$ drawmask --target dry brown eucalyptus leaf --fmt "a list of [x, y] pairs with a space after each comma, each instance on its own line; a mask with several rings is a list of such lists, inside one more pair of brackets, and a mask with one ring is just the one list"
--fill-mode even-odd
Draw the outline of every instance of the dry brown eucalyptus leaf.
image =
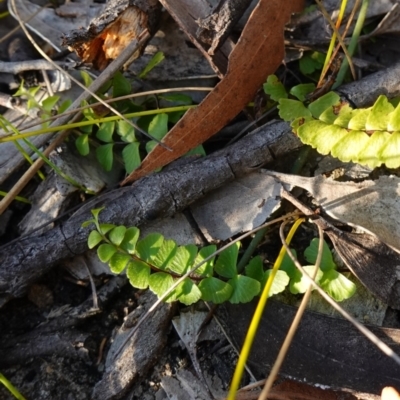
[[162, 141], [165, 147], [158, 146], [146, 157], [141, 166], [124, 180], [121, 184], [126, 184], [171, 162], [197, 146], [215, 134], [236, 116], [251, 100], [268, 75], [272, 74], [284, 59], [284, 41], [283, 32], [285, 23], [289, 20], [291, 13], [302, 10], [303, 1], [299, 0], [288, 2], [282, 2], [278, 0], [260, 0], [250, 17], [239, 40], [229, 58], [229, 65], [227, 74], [222, 80], [197, 108], [189, 110]]

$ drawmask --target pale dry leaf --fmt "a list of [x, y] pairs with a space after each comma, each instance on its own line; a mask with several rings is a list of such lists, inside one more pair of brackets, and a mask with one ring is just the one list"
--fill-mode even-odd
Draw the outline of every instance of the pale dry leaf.
[[[61, 7], [56, 9], [52, 8], [45, 8], [26, 0], [15, 0], [16, 7], [19, 15], [23, 21], [28, 21], [25, 25], [58, 51], [61, 51], [61, 38], [62, 34], [71, 30], [83, 27], [88, 26], [90, 21], [104, 8], [104, 5], [93, 1], [82, 0], [72, 3], [68, 3]], [[9, 6], [10, 13], [15, 17], [11, 7]], [[33, 18], [30, 17], [37, 13]]]
[[233, 236], [238, 233], [254, 229], [262, 224], [280, 205], [279, 195], [282, 187], [274, 178], [255, 172], [245, 177], [236, 180], [228, 184], [221, 188], [215, 190], [204, 198], [193, 205], [191, 209], [194, 219], [205, 236], [210, 241], [225, 240]]
[[314, 178], [310, 178], [267, 171], [266, 173], [275, 177], [282, 182], [291, 184], [307, 190], [330, 216], [353, 227], [361, 229], [372, 234], [400, 253], [400, 178], [393, 176], [382, 176], [376, 181], [368, 180], [360, 183], [348, 182], [338, 182], [319, 176]]

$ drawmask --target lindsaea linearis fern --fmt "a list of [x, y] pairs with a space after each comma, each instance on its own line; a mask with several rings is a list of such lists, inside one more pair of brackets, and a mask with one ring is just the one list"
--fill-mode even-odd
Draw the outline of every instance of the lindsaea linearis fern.
[[324, 155], [329, 154], [345, 162], [350, 161], [375, 168], [384, 164], [389, 168], [398, 168], [400, 164], [400, 104], [382, 95], [380, 95], [372, 107], [360, 109], [353, 109], [348, 103], [341, 101], [339, 95], [334, 92], [330, 92], [307, 105], [307, 94], [313, 90], [313, 85], [308, 84], [296, 86], [289, 91], [296, 99], [290, 99], [282, 84], [278, 80], [276, 76], [270, 76], [264, 86], [264, 90], [278, 103], [279, 115], [284, 120], [290, 122], [292, 129], [302, 142], [311, 146]]
[[[195, 272], [185, 279], [167, 298], [166, 302], [177, 301], [189, 305], [201, 299], [218, 304], [228, 301], [232, 303], [245, 303], [250, 301], [261, 292], [271, 273], [272, 269], [266, 269], [260, 256], [253, 257], [245, 268], [243, 274], [238, 273], [237, 266], [240, 242], [235, 243], [215, 256], [216, 246], [210, 245], [200, 249], [193, 244], [178, 246], [173, 240], [165, 239], [160, 233], [152, 233], [140, 239], [140, 230], [135, 227], [116, 226], [112, 224], [99, 222], [100, 209], [92, 210], [93, 219], [85, 222], [83, 226], [95, 225], [96, 229], [91, 231], [88, 238], [88, 248], [96, 248], [99, 259], [108, 264], [112, 272], [118, 274], [125, 271], [132, 286], [139, 289], [149, 289], [160, 297], [181, 277], [195, 266], [199, 265]], [[342, 274], [337, 271], [328, 245], [324, 243], [323, 258], [316, 280], [337, 302], [351, 297], [355, 291], [355, 285]], [[270, 289], [269, 296], [282, 292], [288, 286], [292, 294], [304, 293], [308, 286], [301, 273], [297, 270], [289, 256], [286, 255]], [[315, 263], [318, 251], [318, 240], [314, 239], [304, 253], [304, 258], [311, 263]], [[303, 267], [307, 270], [315, 266]]]

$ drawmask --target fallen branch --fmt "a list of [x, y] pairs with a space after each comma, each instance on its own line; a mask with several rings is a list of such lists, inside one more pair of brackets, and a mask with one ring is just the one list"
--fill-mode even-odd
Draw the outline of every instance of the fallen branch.
[[81, 223], [92, 218], [90, 210], [99, 207], [106, 207], [101, 216], [102, 222], [138, 226], [147, 221], [162, 217], [170, 216], [183, 209], [212, 190], [267, 163], [274, 161], [274, 157], [281, 157], [288, 152], [301, 146], [297, 138], [290, 133], [290, 128], [285, 122], [276, 122], [261, 127], [257, 131], [229, 147], [212, 155], [170, 170], [141, 179], [133, 186], [115, 190], [100, 196], [86, 204], [66, 222], [42, 235], [25, 237], [9, 247], [5, 246], [0, 251], [0, 292], [3, 296], [3, 300], [24, 295], [28, 285], [48, 271], [60, 260], [85, 252], [88, 248], [86, 243], [90, 228], [81, 228]]

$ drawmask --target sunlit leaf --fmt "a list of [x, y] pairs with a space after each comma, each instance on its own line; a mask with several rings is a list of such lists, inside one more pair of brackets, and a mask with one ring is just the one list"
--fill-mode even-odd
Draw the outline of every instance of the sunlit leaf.
[[[289, 284], [289, 277], [285, 271], [278, 270], [276, 274], [269, 292], [268, 297], [270, 297], [276, 294], [283, 292], [288, 284]], [[272, 272], [272, 269], [270, 269], [264, 272], [264, 276], [262, 284], [262, 287], [264, 287], [268, 279]]]
[[316, 100], [309, 104], [308, 109], [312, 114], [313, 118], [319, 118], [319, 117], [328, 107], [332, 106], [337, 105], [340, 103], [340, 99], [339, 95], [334, 92], [329, 92], [324, 95], [320, 97]]
[[356, 289], [356, 285], [344, 276], [343, 274], [339, 273], [335, 270], [331, 269], [331, 270], [325, 272], [321, 278], [319, 283], [323, 290], [324, 290], [335, 300], [339, 302], [349, 298], [354, 295]]
[[91, 231], [88, 238], [88, 245], [89, 249], [92, 249], [103, 240], [103, 238], [98, 231], [94, 230], [95, 231]]
[[352, 131], [351, 134], [345, 135], [332, 147], [331, 152], [332, 156], [340, 158], [341, 161], [347, 162], [351, 161], [356, 162], [358, 161], [360, 149], [364, 149], [370, 140], [370, 137], [366, 133], [362, 131]]
[[188, 278], [186, 278], [182, 283], [178, 285], [174, 292], [176, 293], [176, 299], [180, 302], [188, 306], [196, 302], [201, 299], [202, 294], [199, 288]]
[[132, 286], [139, 289], [147, 289], [149, 285], [150, 269], [148, 265], [143, 262], [139, 260], [133, 260], [128, 264], [127, 271], [127, 276]]
[[161, 140], [168, 132], [168, 115], [164, 113], [162, 113], [154, 116], [154, 117], [150, 123], [148, 129], [148, 133], [153, 137], [159, 140]]
[[151, 233], [144, 238], [137, 242], [136, 249], [136, 253], [138, 257], [146, 261], [151, 261], [156, 255], [163, 243], [164, 239], [163, 235], [156, 233]]
[[366, 121], [370, 111], [370, 107], [369, 109], [359, 109], [353, 110], [353, 115], [351, 119], [349, 120], [348, 125], [348, 129], [355, 130], [365, 130]]
[[[197, 265], [205, 259], [213, 254], [216, 250], [216, 246], [214, 245], [210, 245], [200, 249], [193, 263], [193, 267]], [[194, 272], [194, 274], [206, 277], [211, 276], [212, 276], [213, 272], [213, 268], [215, 257], [212, 257], [211, 259], [207, 261]]]
[[358, 163], [369, 166], [370, 168], [374, 168], [378, 167], [383, 164], [381, 153], [381, 151], [390, 138], [392, 136], [387, 132], [375, 131], [371, 136], [365, 145], [365, 147], [360, 149], [358, 156]]
[[282, 98], [286, 98], [289, 96], [288, 95], [284, 86], [280, 81], [276, 75], [269, 75], [266, 82], [263, 86], [264, 92], [270, 96], [273, 101], [278, 101]]
[[261, 286], [260, 282], [254, 279], [247, 276], [242, 275], [238, 275], [228, 281], [228, 283], [233, 287], [233, 292], [229, 300], [232, 304], [245, 303], [250, 302], [255, 296], [259, 294]]
[[60, 96], [56, 95], [52, 95], [54, 96], [51, 96], [42, 101], [42, 106], [44, 109], [45, 110], [50, 112], [54, 107], [56, 105], [60, 98]]
[[187, 272], [192, 266], [197, 254], [198, 250], [197, 246], [191, 244], [184, 246], [178, 247], [174, 256], [169, 264], [168, 263], [167, 269], [177, 274], [181, 275]]
[[237, 242], [227, 248], [220, 253], [216, 261], [214, 268], [217, 273], [221, 276], [227, 278], [232, 278], [238, 274], [236, 269], [238, 253], [241, 243]]
[[141, 165], [141, 161], [139, 150], [139, 147], [140, 143], [138, 142], [134, 142], [125, 146], [122, 152], [122, 155], [126, 171], [129, 174]]
[[107, 244], [102, 244], [98, 247], [97, 252], [97, 254], [99, 258], [102, 262], [108, 262], [111, 258], [116, 252], [117, 250], [115, 246], [110, 244], [109, 244], [105, 243]]
[[400, 131], [400, 103], [399, 103], [394, 110], [388, 117], [388, 121], [387, 128], [389, 131]]
[[[300, 271], [296, 269], [296, 273], [291, 277], [289, 288], [291, 293], [296, 294], [301, 294], [305, 293], [309, 286], [308, 280]], [[315, 265], [310, 265], [302, 267], [310, 277], [312, 277], [315, 269]], [[323, 275], [323, 272], [319, 269], [315, 280], [318, 284]]]
[[206, 301], [210, 301], [216, 304], [220, 304], [228, 300], [232, 294], [233, 290], [232, 286], [225, 282], [221, 280], [214, 277], [209, 277], [202, 280], [199, 284], [199, 288], [202, 294], [202, 299]]
[[129, 253], [130, 254], [134, 254], [136, 248], [136, 244], [138, 240], [140, 234], [140, 230], [135, 227], [131, 227], [127, 229], [125, 233], [124, 238], [120, 244], [121, 249], [122, 249]]
[[380, 95], [374, 104], [369, 113], [367, 119], [365, 128], [369, 131], [378, 130], [387, 130], [388, 118], [389, 114], [394, 111], [394, 107], [388, 100], [386, 96]]
[[108, 263], [109, 263], [110, 268], [113, 273], [118, 274], [122, 272], [130, 261], [131, 261], [131, 257], [127, 254], [116, 252], [110, 259]]
[[165, 57], [163, 52], [160, 52], [160, 51], [154, 54], [154, 55], [151, 59], [147, 64], [143, 70], [139, 73], [139, 77], [140, 79], [144, 79], [149, 72], [156, 66], [163, 61]]
[[380, 151], [379, 153], [381, 160], [385, 163], [388, 168], [398, 168], [400, 165], [400, 132], [394, 132]]
[[[150, 290], [154, 293], [159, 297], [165, 294], [170, 287], [174, 284], [174, 280], [169, 274], [162, 272], [158, 272], [150, 275], [149, 280], [149, 284]], [[175, 301], [177, 297], [176, 288], [167, 298], [165, 301], [170, 302]]]
[[174, 257], [176, 253], [177, 249], [177, 247], [176, 243], [172, 240], [164, 240], [160, 248], [154, 257], [152, 257], [152, 263], [157, 267], [163, 269], [165, 269], [167, 265], [169, 265], [171, 261]]
[[110, 231], [109, 236], [108, 236], [110, 240], [114, 245], [119, 246], [123, 240], [126, 232], [126, 227], [124, 226], [117, 226]]
[[119, 136], [121, 136], [122, 140], [129, 143], [134, 142], [136, 142], [135, 130], [134, 127], [127, 122], [123, 120], [118, 120], [116, 126], [116, 131]]

